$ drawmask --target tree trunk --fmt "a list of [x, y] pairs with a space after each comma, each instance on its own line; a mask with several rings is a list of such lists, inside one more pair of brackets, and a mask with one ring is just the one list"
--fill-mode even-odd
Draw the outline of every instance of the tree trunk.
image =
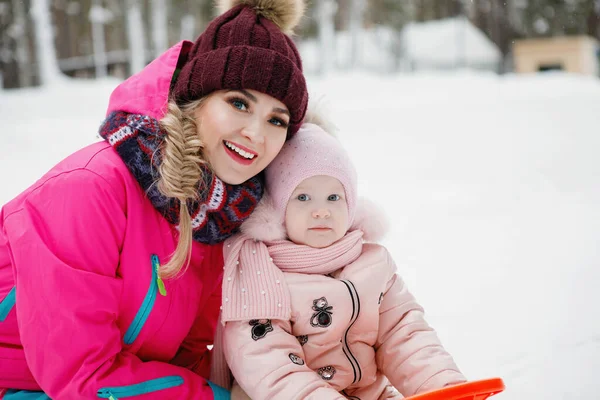
[[337, 10], [337, 4], [335, 0], [319, 0], [317, 5], [318, 9], [318, 28], [320, 52], [320, 73], [324, 75], [328, 74], [333, 68], [336, 62], [335, 39], [335, 26], [334, 17]]
[[31, 15], [34, 22], [36, 49], [40, 82], [43, 85], [52, 84], [60, 80], [63, 76], [59, 69], [56, 54], [54, 39], [54, 30], [52, 24], [50, 10], [50, 0], [32, 0], [31, 9]]
[[417, 9], [417, 21], [422, 22], [426, 20], [427, 18], [427, 6], [428, 1], [426, 0], [418, 0]]
[[102, 4], [102, 0], [93, 0], [93, 3], [90, 12], [89, 18], [91, 22], [92, 30], [92, 38], [94, 59], [95, 75], [96, 78], [103, 78], [107, 76], [107, 67], [106, 46], [104, 25], [106, 21], [105, 18], [105, 13]]
[[446, 7], [449, 0], [433, 0], [433, 20], [442, 19], [446, 17], [445, 12], [445, 7]]
[[154, 55], [157, 57], [167, 50], [169, 44], [168, 35], [168, 25], [167, 21], [168, 17], [168, 10], [166, 0], [152, 0], [152, 17], [151, 19], [152, 23], [151, 27], [153, 43]]
[[15, 52], [15, 58], [18, 70], [17, 74], [18, 78], [18, 87], [28, 87], [32, 85], [32, 80], [33, 74], [31, 66], [31, 56], [29, 50], [27, 31], [27, 19], [23, 2], [22, 0], [12, 0], [14, 22], [19, 28], [19, 33], [15, 38], [15, 43], [16, 47]]
[[360, 40], [361, 41], [364, 16], [364, 12], [366, 5], [365, 0], [352, 0], [349, 27], [350, 25], [351, 43], [350, 68], [356, 68], [360, 62], [361, 46]]
[[597, 39], [600, 39], [600, 0], [592, 0], [589, 8], [589, 12], [586, 23], [587, 26], [586, 33], [591, 36]]
[[127, 0], [127, 8], [126, 12], [127, 20], [127, 35], [129, 44], [130, 58], [130, 74], [134, 74], [142, 70], [146, 64], [146, 45], [144, 25], [141, 12], [140, 5], [138, 0]]

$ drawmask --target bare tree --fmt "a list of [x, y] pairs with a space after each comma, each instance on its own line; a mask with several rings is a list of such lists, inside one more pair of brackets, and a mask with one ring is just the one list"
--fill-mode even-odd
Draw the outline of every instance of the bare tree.
[[417, 14], [416, 16], [418, 21], [423, 22], [421, 21], [426, 21], [428, 18], [428, 11], [429, 1], [427, 0], [417, 0]]
[[127, 8], [126, 12], [127, 24], [127, 35], [129, 44], [130, 58], [130, 72], [133, 74], [142, 70], [146, 64], [146, 45], [144, 24], [139, 0], [127, 0]]
[[523, 11], [524, 31], [527, 36], [547, 36], [564, 35], [583, 34], [589, 31], [589, 15], [594, 9], [592, 0], [572, 0], [568, 1], [560, 0], [528, 0]]
[[107, 21], [108, 23], [108, 16], [102, 4], [102, 0], [94, 0], [89, 14], [89, 18], [91, 22], [92, 30], [92, 36], [95, 72], [96, 78], [104, 78], [107, 74], [107, 61], [106, 52], [105, 31], [104, 26]]
[[368, 17], [369, 22], [373, 24], [389, 26], [397, 30], [401, 30], [406, 23], [410, 22], [413, 18], [413, 4], [408, 1], [386, 0], [369, 0]]
[[588, 0], [587, 7], [587, 13], [588, 15], [586, 23], [587, 28], [586, 31], [587, 34], [600, 40], [600, 0]]
[[168, 26], [167, 22], [168, 18], [168, 10], [166, 0], [152, 0], [151, 4], [152, 8], [151, 28], [153, 43], [153, 48], [155, 57], [163, 53], [168, 47], [169, 43]]
[[107, 51], [124, 50], [128, 44], [126, 39], [127, 35], [125, 27], [126, 19], [126, 4], [121, 0], [105, 0], [105, 6], [112, 17], [110, 22], [107, 22]]
[[27, 19], [24, 2], [20, 0], [12, 0], [13, 21], [10, 27], [9, 36], [13, 38], [15, 42], [15, 52], [14, 57], [17, 67], [17, 87], [27, 87], [32, 85], [32, 79], [33, 75], [31, 57], [29, 49], [29, 42], [27, 32]]
[[350, 65], [353, 69], [358, 66], [360, 55], [360, 43], [364, 20], [364, 15], [366, 7], [366, 0], [352, 0], [350, 12], [350, 19], [349, 23], [351, 38], [351, 44]]
[[318, 25], [319, 42], [321, 50], [320, 53], [320, 74], [328, 74], [333, 68], [336, 61], [335, 42], [335, 33], [334, 18], [338, 6], [335, 0], [320, 0], [317, 5]]
[[519, 36], [516, 24], [514, 20], [514, 9], [512, 6], [513, 0], [493, 0], [492, 11], [494, 18], [494, 24], [492, 28], [492, 39], [498, 46], [502, 52], [503, 56], [507, 56], [511, 49], [513, 40]]
[[38, 63], [39, 75], [41, 84], [52, 84], [59, 80], [62, 76], [58, 65], [54, 40], [54, 30], [52, 25], [49, 0], [32, 0], [31, 15], [34, 21], [36, 50]]

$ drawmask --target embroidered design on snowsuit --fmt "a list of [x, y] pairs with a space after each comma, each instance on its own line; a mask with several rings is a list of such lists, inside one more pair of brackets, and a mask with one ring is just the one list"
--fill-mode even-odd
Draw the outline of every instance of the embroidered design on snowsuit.
[[290, 360], [295, 364], [300, 365], [304, 365], [305, 363], [303, 359], [297, 355], [292, 353], [290, 353], [289, 356]]
[[327, 327], [331, 325], [332, 321], [332, 312], [333, 306], [329, 306], [326, 297], [321, 297], [321, 298], [313, 300], [313, 306], [312, 308], [315, 312], [312, 317], [310, 322], [311, 326], [316, 327]]
[[317, 372], [321, 377], [324, 380], [328, 381], [332, 379], [336, 372], [336, 369], [332, 366], [327, 366], [318, 369]]
[[265, 337], [268, 332], [272, 332], [273, 328], [270, 319], [263, 319], [259, 320], [255, 319], [248, 322], [252, 327], [251, 331], [252, 335], [252, 339], [256, 341]]

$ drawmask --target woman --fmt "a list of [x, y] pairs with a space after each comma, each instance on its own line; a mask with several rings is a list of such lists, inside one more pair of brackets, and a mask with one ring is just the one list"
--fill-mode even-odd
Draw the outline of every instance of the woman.
[[105, 141], [91, 145], [66, 158], [31, 187], [3, 207], [0, 217], [0, 387], [5, 389], [4, 399], [22, 398], [37, 392], [39, 398], [67, 399], [98, 398], [116, 399], [125, 397], [195, 399], [227, 398], [229, 393], [207, 381], [210, 361], [207, 345], [212, 343], [220, 302], [220, 287], [223, 269], [222, 244], [252, 212], [264, 192], [259, 173], [275, 158], [287, 138], [297, 131], [304, 117], [308, 98], [299, 55], [287, 33], [298, 23], [303, 11], [302, 1], [230, 1], [229, 10], [212, 21], [195, 43], [181, 42], [114, 90], [106, 118], [99, 131]]

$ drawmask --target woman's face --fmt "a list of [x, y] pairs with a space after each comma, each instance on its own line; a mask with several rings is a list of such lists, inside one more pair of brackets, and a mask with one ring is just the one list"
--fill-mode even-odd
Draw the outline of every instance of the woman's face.
[[240, 184], [260, 173], [277, 155], [285, 142], [290, 118], [289, 110], [282, 102], [266, 94], [252, 90], [219, 90], [210, 95], [194, 113], [198, 127], [198, 132], [204, 144], [203, 155], [219, 178], [229, 184]]

